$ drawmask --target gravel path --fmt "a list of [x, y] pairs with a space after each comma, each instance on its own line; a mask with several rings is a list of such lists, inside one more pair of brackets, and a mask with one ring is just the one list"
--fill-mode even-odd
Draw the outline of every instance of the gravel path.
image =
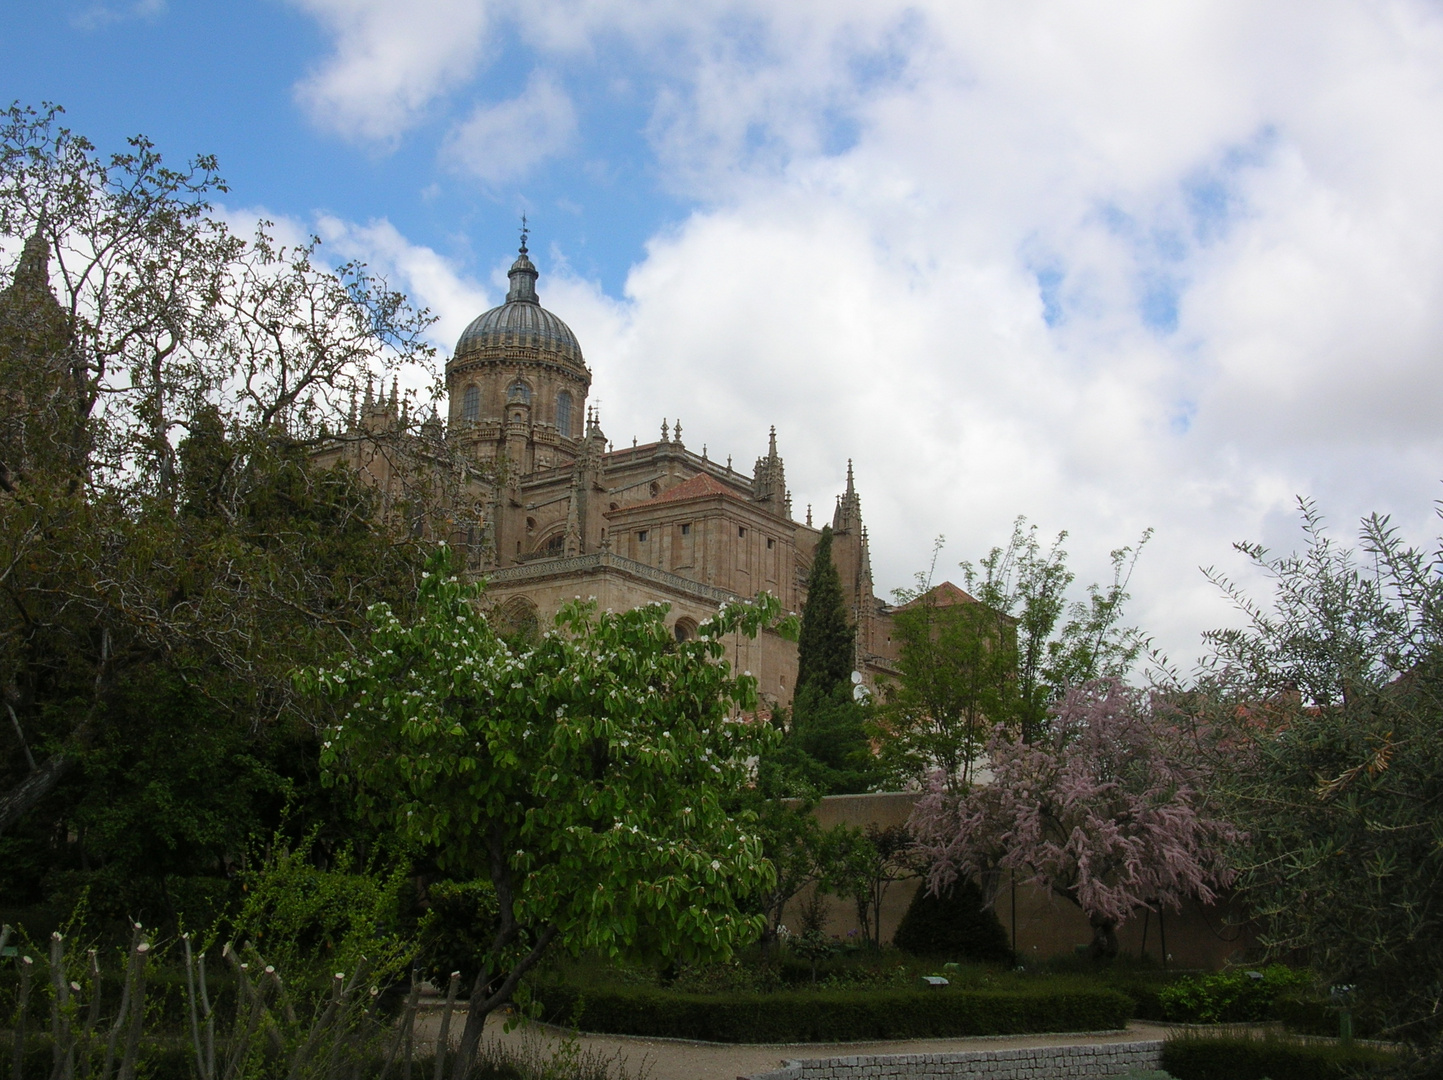
[[[1164, 1038], [1167, 1027], [1133, 1021], [1125, 1031], [1066, 1034], [869, 1042], [786, 1044], [725, 1044], [583, 1033], [575, 1038], [581, 1052], [602, 1057], [623, 1066], [631, 1077], [649, 1080], [732, 1080], [776, 1068], [784, 1060], [872, 1054], [907, 1054], [1134, 1041]], [[487, 1035], [525, 1054], [547, 1060], [563, 1045], [569, 1033], [549, 1025], [530, 1023], [510, 1033], [502, 1032], [503, 1018], [493, 1017], [488, 1020]], [[418, 1041], [434, 1041], [439, 1033], [439, 1010], [427, 1009], [417, 1020]], [[465, 1020], [459, 1008], [452, 1028], [453, 1040]]]

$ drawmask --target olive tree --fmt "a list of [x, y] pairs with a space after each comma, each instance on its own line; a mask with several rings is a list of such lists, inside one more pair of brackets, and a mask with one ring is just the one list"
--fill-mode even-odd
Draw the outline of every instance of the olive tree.
[[612, 614], [580, 600], [564, 605], [551, 628], [532, 643], [500, 638], [478, 606], [479, 588], [456, 579], [444, 548], [424, 580], [416, 617], [405, 622], [383, 604], [373, 609], [370, 635], [351, 656], [299, 676], [302, 685], [331, 699], [337, 712], [321, 760], [335, 783], [354, 783], [368, 812], [434, 853], [439, 865], [459, 879], [486, 877], [494, 887], [498, 911], [485, 956], [469, 992], [469, 1013], [452, 1076], [467, 1077], [487, 1015], [514, 997], [521, 979], [553, 945], [614, 955], [634, 950], [684, 962], [725, 956], [762, 933], [764, 919], [750, 900], [766, 893], [773, 880], [751, 813], [729, 813], [727, 805], [750, 779], [750, 762], [770, 747], [775, 729], [746, 715], [758, 706], [755, 679], [734, 674], [723, 658], [725, 635], [757, 632], [780, 614], [779, 603], [769, 595], [725, 607], [699, 628], [697, 639], [677, 643], [664, 624], [665, 604]]
[[1245, 619], [1243, 626], [1209, 635], [1212, 649], [1196, 692], [1199, 714], [1212, 720], [1220, 792], [1251, 839], [1235, 851], [1243, 895], [1262, 922], [1262, 941], [1279, 955], [1304, 957], [1328, 982], [1357, 986], [1360, 1010], [1379, 1028], [1410, 1041], [1437, 1040], [1443, 1013], [1443, 700], [1443, 540], [1425, 549], [1407, 544], [1385, 516], [1363, 521], [1357, 549], [1331, 539], [1315, 506], [1302, 502], [1303, 550], [1279, 555], [1252, 543], [1237, 548], [1273, 585], [1271, 597], [1255, 599], [1217, 571], [1209, 574], [1237, 604]]

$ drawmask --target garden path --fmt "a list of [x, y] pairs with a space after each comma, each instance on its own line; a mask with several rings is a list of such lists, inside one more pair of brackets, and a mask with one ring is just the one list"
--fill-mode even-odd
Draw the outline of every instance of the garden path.
[[[970, 1038], [803, 1044], [725, 1044], [586, 1033], [575, 1037], [578, 1051], [589, 1056], [614, 1061], [624, 1066], [632, 1080], [731, 1080], [777, 1068], [783, 1059], [846, 1056], [866, 1054], [916, 1054], [1150, 1040], [1163, 1038], [1168, 1030], [1166, 1026], [1133, 1021], [1125, 1031], [1089, 1033], [1047, 1034]], [[494, 1016], [488, 1021], [487, 1034], [523, 1054], [547, 1062], [563, 1047], [570, 1033], [550, 1025], [530, 1023], [509, 1033], [503, 1032], [504, 1017]], [[439, 1033], [439, 1009], [426, 1009], [417, 1020], [418, 1043], [435, 1040]], [[452, 1028], [453, 1040], [463, 1023], [458, 1011]]]

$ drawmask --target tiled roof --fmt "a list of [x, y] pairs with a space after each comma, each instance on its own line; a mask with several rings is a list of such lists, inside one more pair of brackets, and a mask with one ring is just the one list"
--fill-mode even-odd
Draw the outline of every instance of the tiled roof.
[[979, 603], [974, 597], [949, 581], [945, 581], [929, 590], [924, 596], [914, 599], [896, 610], [904, 610], [920, 603], [925, 599], [932, 605], [936, 607], [946, 607], [966, 604]]
[[650, 502], [655, 503], [678, 501], [719, 495], [728, 496], [741, 501], [746, 501], [743, 496], [727, 485], [723, 484], [707, 473], [701, 473], [659, 494]]

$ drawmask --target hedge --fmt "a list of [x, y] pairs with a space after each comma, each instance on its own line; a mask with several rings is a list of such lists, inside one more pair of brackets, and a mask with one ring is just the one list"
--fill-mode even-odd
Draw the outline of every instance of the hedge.
[[593, 1032], [725, 1042], [821, 1042], [994, 1035], [1062, 1031], [1089, 1031], [1125, 1028], [1133, 1004], [1125, 995], [1106, 989], [983, 991], [952, 989], [896, 990], [788, 991], [777, 993], [682, 994], [641, 987], [580, 987], [552, 984], [533, 988], [533, 997], [540, 1002], [544, 1019]]
[[1380, 1049], [1355, 1045], [1347, 1047], [1334, 1043], [1305, 1043], [1273, 1038], [1186, 1036], [1164, 1042], [1162, 1068], [1177, 1080], [1338, 1080], [1397, 1064], [1396, 1056]]

